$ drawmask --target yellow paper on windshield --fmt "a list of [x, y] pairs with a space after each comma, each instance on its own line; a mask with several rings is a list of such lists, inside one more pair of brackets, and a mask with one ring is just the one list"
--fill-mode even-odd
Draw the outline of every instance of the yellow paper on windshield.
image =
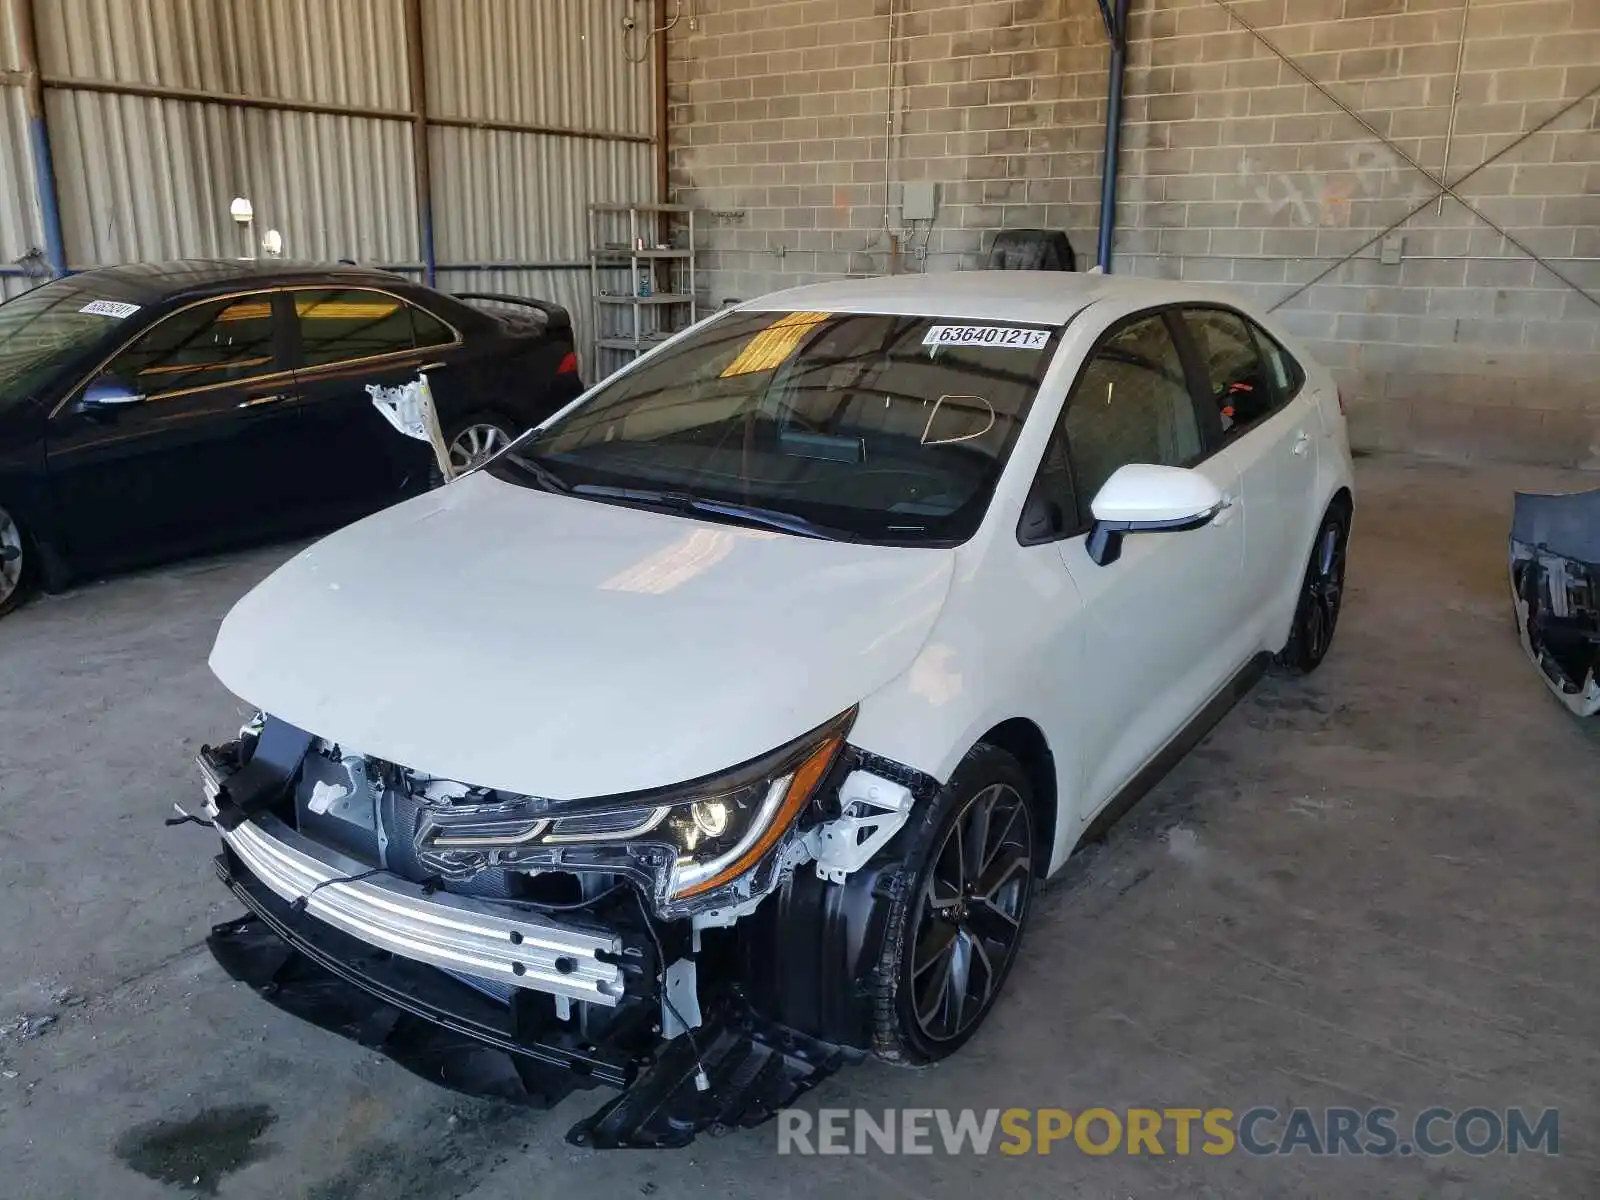
[[797, 312], [784, 315], [752, 339], [721, 374], [721, 378], [730, 378], [746, 374], [772, 370], [782, 364], [795, 350], [806, 333], [831, 315], [827, 313]]

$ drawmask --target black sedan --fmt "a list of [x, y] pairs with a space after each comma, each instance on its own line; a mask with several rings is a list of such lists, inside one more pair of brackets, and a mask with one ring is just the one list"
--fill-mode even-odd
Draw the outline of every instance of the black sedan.
[[76, 577], [343, 523], [425, 489], [438, 477], [427, 445], [399, 435], [375, 406], [367, 388], [403, 385], [425, 370], [455, 466], [466, 467], [581, 393], [569, 316], [560, 306], [508, 296], [451, 296], [375, 269], [282, 262], [196, 260], [106, 268], [58, 279], [0, 305], [0, 615], [16, 604], [31, 579], [53, 589]]

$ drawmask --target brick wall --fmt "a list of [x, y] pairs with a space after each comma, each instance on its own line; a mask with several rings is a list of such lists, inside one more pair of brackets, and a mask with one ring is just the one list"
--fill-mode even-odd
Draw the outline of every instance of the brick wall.
[[[1232, 9], [1395, 145], [1364, 129], [1211, 0], [1133, 0], [1115, 266], [1123, 272], [1226, 283], [1272, 307], [1341, 378], [1358, 445], [1600, 467], [1600, 102], [1593, 95], [1462, 183], [1460, 194], [1589, 295], [1537, 265], [1454, 199], [1428, 205], [1399, 228], [1402, 261], [1385, 265], [1375, 244], [1295, 296], [1295, 291], [1430, 197], [1433, 187], [1402, 155], [1438, 172], [1444, 155], [1462, 0], [1240, 0]], [[711, 299], [745, 298], [786, 284], [847, 274], [978, 267], [994, 229], [1037, 226], [1067, 229], [1084, 265], [1093, 260], [1105, 102], [1106, 40], [1095, 0], [896, 0], [891, 41], [890, 0], [691, 0], [669, 40], [673, 183], [678, 197], [707, 209]], [[1600, 83], [1600, 0], [1472, 0], [1448, 177], [1458, 178]], [[937, 180], [940, 210], [931, 226], [900, 221], [899, 184]]]

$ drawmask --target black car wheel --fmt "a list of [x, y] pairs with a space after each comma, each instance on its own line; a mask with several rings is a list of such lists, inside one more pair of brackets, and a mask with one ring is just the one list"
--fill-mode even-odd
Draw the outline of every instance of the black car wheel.
[[982, 744], [974, 748], [910, 833], [902, 883], [891, 910], [887, 944], [879, 966], [879, 995], [874, 1049], [882, 1058], [918, 1065], [949, 1056], [970, 1039], [991, 1010], [1016, 958], [1034, 888], [1035, 830], [1031, 788], [1021, 765], [1002, 749]]
[[1309, 673], [1320, 665], [1330, 648], [1342, 607], [1349, 525], [1348, 515], [1339, 507], [1333, 507], [1326, 513], [1312, 549], [1288, 642], [1275, 658], [1279, 666], [1294, 673]]
[[455, 426], [445, 438], [453, 471], [458, 475], [476, 466], [509, 444], [514, 435], [504, 418], [488, 414], [480, 414], [467, 418]]
[[0, 507], [0, 615], [8, 613], [21, 601], [30, 575], [26, 541], [20, 526], [5, 508]]

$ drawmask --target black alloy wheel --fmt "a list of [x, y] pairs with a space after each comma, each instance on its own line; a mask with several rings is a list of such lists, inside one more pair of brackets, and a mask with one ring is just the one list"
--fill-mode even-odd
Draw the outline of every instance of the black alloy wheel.
[[1332, 508], [1325, 516], [1312, 549], [1294, 619], [1289, 641], [1277, 657], [1278, 664], [1298, 673], [1310, 673], [1321, 664], [1331, 645], [1341, 611], [1344, 593], [1348, 537], [1348, 518], [1339, 508]]
[[991, 1010], [1017, 957], [1034, 890], [1037, 853], [1032, 795], [1026, 774], [1011, 754], [982, 744], [971, 751], [949, 783], [901, 835], [909, 834], [902, 887], [891, 915], [891, 936], [879, 968], [880, 996], [875, 1051], [892, 1062], [927, 1063], [946, 1057], [970, 1039]]

